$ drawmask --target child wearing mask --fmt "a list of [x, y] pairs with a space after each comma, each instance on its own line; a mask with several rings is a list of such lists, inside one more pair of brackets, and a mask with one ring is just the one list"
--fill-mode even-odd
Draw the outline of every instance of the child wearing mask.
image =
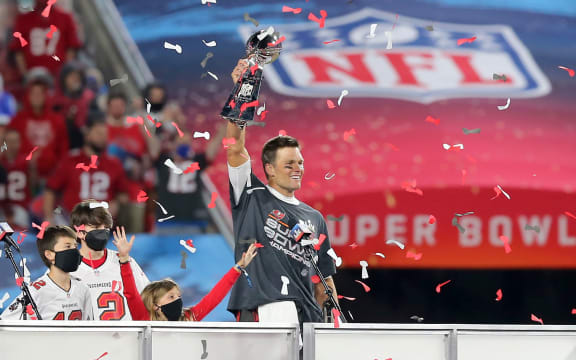
[[134, 237], [128, 242], [124, 233], [117, 230], [114, 234], [114, 244], [117, 246], [125, 295], [128, 301], [133, 320], [174, 321], [200, 321], [212, 311], [223, 299], [230, 290], [242, 273], [247, 274], [245, 269], [256, 255], [256, 244], [252, 244], [242, 256], [241, 260], [232, 268], [224, 276], [200, 302], [194, 306], [184, 309], [180, 288], [171, 278], [149, 283], [140, 294], [135, 285], [134, 276], [129, 261], [129, 253], [133, 245]]
[[[29, 287], [32, 297], [38, 308], [42, 320], [92, 320], [93, 316], [90, 294], [88, 287], [70, 274], [77, 269], [82, 258], [76, 246], [76, 235], [71, 228], [64, 226], [53, 226], [46, 229], [42, 238], [37, 238], [37, 246], [39, 254], [42, 260], [49, 269], [47, 273], [35, 281], [31, 283]], [[23, 309], [23, 295], [21, 295], [2, 313], [1, 320], [15, 320], [22, 319], [22, 313], [28, 311], [27, 319], [35, 319], [37, 315], [28, 309]]]
[[[106, 248], [113, 223], [111, 214], [105, 207], [93, 205], [102, 205], [97, 200], [85, 200], [75, 205], [71, 215], [71, 223], [78, 232], [78, 241], [81, 245], [80, 252], [82, 259], [78, 270], [72, 274], [89, 286], [92, 299], [92, 304], [94, 315], [97, 320], [132, 320], [131, 312], [123, 292], [123, 282], [120, 269], [120, 260], [126, 263], [134, 275], [132, 280], [137, 290], [142, 291], [149, 281], [136, 261], [130, 257], [120, 258], [118, 252]], [[116, 230], [125, 237], [125, 231], [123, 227]]]

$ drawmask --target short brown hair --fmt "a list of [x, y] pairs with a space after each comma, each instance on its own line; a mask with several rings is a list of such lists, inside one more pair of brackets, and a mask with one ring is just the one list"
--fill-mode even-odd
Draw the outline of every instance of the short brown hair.
[[[180, 289], [177, 283], [168, 277], [167, 279], [152, 282], [147, 285], [143, 290], [141, 294], [142, 301], [149, 313], [151, 321], [164, 321], [169, 320], [162, 314], [158, 314], [155, 308], [160, 298], [175, 287], [180, 291]], [[191, 321], [194, 319], [189, 319], [182, 313], [178, 321]]]
[[74, 206], [70, 216], [71, 224], [74, 226], [87, 225], [98, 226], [103, 225], [107, 228], [112, 228], [113, 224], [113, 220], [111, 215], [107, 208], [100, 207], [90, 208], [90, 203], [95, 203], [100, 201], [92, 199], [88, 199], [82, 201]]
[[66, 226], [51, 226], [45, 229], [44, 234], [42, 238], [37, 238], [36, 244], [40, 257], [46, 266], [50, 268], [52, 264], [50, 260], [47, 259], [45, 255], [45, 251], [48, 250], [54, 251], [54, 248], [59, 238], [64, 237], [68, 237], [76, 240], [76, 234], [70, 227]]
[[274, 165], [276, 158], [277, 150], [281, 148], [288, 147], [293, 147], [300, 148], [298, 141], [294, 138], [290, 136], [277, 136], [267, 141], [264, 146], [262, 152], [262, 163], [267, 180], [269, 176], [266, 171], [266, 164], [270, 164]]

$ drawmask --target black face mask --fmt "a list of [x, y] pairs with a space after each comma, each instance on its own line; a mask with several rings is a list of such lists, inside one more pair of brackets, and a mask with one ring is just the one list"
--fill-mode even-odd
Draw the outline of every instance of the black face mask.
[[63, 271], [68, 273], [73, 272], [77, 270], [80, 264], [82, 258], [77, 248], [72, 248], [74, 249], [69, 249], [57, 252], [55, 252], [55, 266]]
[[162, 111], [165, 105], [165, 102], [162, 102], [158, 103], [150, 103], [150, 112], [154, 113], [158, 113]]
[[95, 251], [102, 251], [106, 246], [110, 236], [110, 229], [97, 229], [99, 230], [94, 230], [87, 232], [85, 237], [85, 241], [89, 248]]
[[177, 299], [172, 302], [164, 305], [160, 307], [162, 312], [169, 321], [178, 321], [182, 314], [182, 310], [183, 306], [182, 298]]

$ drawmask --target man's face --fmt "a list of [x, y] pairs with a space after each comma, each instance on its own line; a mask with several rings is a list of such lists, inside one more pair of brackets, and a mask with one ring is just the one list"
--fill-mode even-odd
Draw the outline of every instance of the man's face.
[[115, 98], [111, 99], [108, 105], [108, 114], [112, 117], [116, 119], [118, 119], [124, 116], [126, 111], [126, 104], [124, 100], [120, 98]]
[[72, 71], [66, 76], [65, 81], [65, 86], [67, 91], [73, 93], [77, 92], [78, 91], [82, 88], [82, 79], [81, 74], [77, 71]]
[[301, 184], [304, 172], [303, 158], [299, 148], [295, 147], [285, 147], [277, 150], [276, 155], [276, 160], [274, 166], [267, 164], [268, 173], [270, 177], [269, 180], [287, 191], [292, 192], [301, 188]]
[[29, 90], [29, 92], [28, 97], [30, 105], [34, 108], [39, 109], [43, 107], [45, 103], [46, 95], [46, 90], [44, 86], [45, 85], [37, 84], [33, 84]]
[[160, 103], [164, 101], [165, 95], [164, 90], [159, 87], [155, 87], [150, 89], [149, 98], [150, 103], [154, 104], [155, 103]]
[[6, 131], [5, 140], [7, 148], [6, 152], [11, 156], [13, 156], [17, 155], [20, 149], [20, 136], [18, 132], [13, 130]]
[[105, 150], [108, 144], [108, 129], [105, 123], [95, 124], [88, 132], [86, 138], [86, 143], [90, 144], [97, 148], [101, 151]]

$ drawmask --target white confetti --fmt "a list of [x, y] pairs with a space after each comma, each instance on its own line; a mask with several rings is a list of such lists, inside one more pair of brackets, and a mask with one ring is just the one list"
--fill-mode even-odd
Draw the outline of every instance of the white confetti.
[[375, 37], [375, 31], [378, 25], [379, 24], [371, 24], [370, 27], [370, 33], [365, 37], [371, 39]]
[[164, 165], [165, 165], [173, 170], [174, 173], [179, 175], [183, 173], [183, 170], [178, 167], [171, 159], [167, 159], [164, 163]]
[[109, 80], [111, 81], [109, 82], [111, 87], [115, 86], [121, 83], [128, 81], [128, 75], [126, 74], [124, 74], [121, 78]]
[[463, 144], [457, 144], [453, 145], [445, 144], [444, 142], [443, 147], [446, 150], [450, 150], [452, 148], [459, 148], [461, 150], [465, 149], [464, 148]]
[[208, 3], [216, 4], [216, 0], [201, 0], [201, 2], [204, 6], [205, 5]]
[[147, 103], [146, 108], [147, 106], [147, 113], [150, 114], [151, 107], [151, 103], [147, 100], [149, 99], [145, 99]]
[[511, 102], [510, 98], [508, 98], [506, 104], [506, 105], [501, 106], [497, 106], [498, 110], [500, 110], [500, 111], [508, 109], [510, 105], [510, 100]]
[[349, 94], [348, 90], [342, 90], [342, 91], [338, 100], [338, 106], [340, 106], [342, 101], [343, 97], [348, 95]]
[[379, 256], [384, 259], [386, 258], [385, 255], [379, 252], [376, 252], [378, 253], [373, 254]]
[[361, 278], [363, 279], [367, 279], [369, 278], [367, 269], [368, 265], [369, 264], [365, 261], [363, 260], [359, 262], [362, 268], [362, 274]]
[[390, 31], [385, 31], [385, 35], [387, 36], [387, 42], [386, 49], [392, 49], [392, 32]]
[[330, 248], [327, 252], [327, 253], [335, 262], [335, 264], [338, 268], [342, 263], [342, 258], [337, 256], [333, 248]]
[[216, 41], [213, 41], [207, 42], [204, 40], [201, 41], [208, 47], [215, 47], [216, 45]]
[[402, 243], [398, 241], [394, 240], [387, 240], [386, 243], [388, 245], [395, 245], [399, 247], [400, 249], [404, 250], [405, 245]]
[[497, 186], [502, 192], [509, 200], [511, 199], [510, 195], [505, 192], [500, 185], [497, 185]]
[[158, 219], [158, 222], [163, 222], [171, 219], [175, 217], [175, 215], [170, 215], [172, 216], [169, 216], [165, 218]]
[[288, 284], [290, 283], [289, 278], [285, 276], [281, 276], [281, 280], [283, 284], [281, 290], [281, 294], [284, 295], [288, 295]]
[[5, 303], [10, 297], [9, 293], [7, 292], [5, 292], [5, 293], [1, 299], [0, 300], [0, 308], [3, 308], [4, 301]]
[[183, 53], [182, 52], [182, 48], [180, 45], [176, 44], [172, 44], [168, 42], [165, 41], [164, 44], [164, 48], [167, 49], [174, 50], [179, 54]]
[[160, 203], [155, 200], [153, 200], [161, 209], [162, 213], [165, 215], [167, 215], [168, 212], [167, 211]]
[[59, 57], [57, 55], [53, 55], [52, 58], [55, 60], [60, 62], [61, 61]]
[[195, 138], [206, 138], [204, 139], [209, 140], [210, 138], [210, 133], [208, 131], [204, 132], [198, 132], [196, 131], [193, 136]]
[[209, 70], [207, 73], [216, 80], [219, 80], [217, 76], [211, 72]]
[[258, 116], [260, 116], [262, 112], [266, 109], [265, 102], [264, 105], [258, 108], [257, 113]]
[[91, 202], [89, 205], [90, 209], [99, 208], [101, 207], [107, 209], [109, 208], [109, 204], [105, 201], [101, 201], [103, 202]]
[[180, 240], [180, 245], [181, 245], [185, 248], [192, 253], [195, 253], [197, 249], [188, 245], [185, 240]]

